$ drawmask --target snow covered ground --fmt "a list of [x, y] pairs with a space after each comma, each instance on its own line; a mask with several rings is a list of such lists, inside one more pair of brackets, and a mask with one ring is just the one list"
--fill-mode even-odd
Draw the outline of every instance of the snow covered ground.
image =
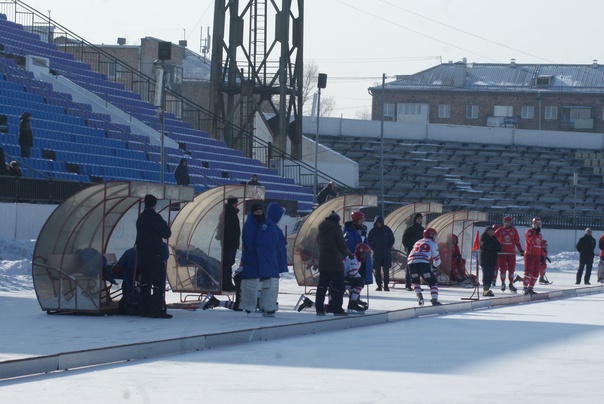
[[[127, 402], [138, 403], [181, 402], [192, 400], [257, 403], [307, 403], [311, 402], [362, 403], [370, 402], [397, 403], [547, 402], [552, 403], [600, 402], [604, 396], [604, 388], [601, 382], [604, 359], [604, 297], [601, 286], [596, 286], [595, 272], [592, 276], [593, 293], [567, 299], [558, 299], [400, 321], [372, 326], [214, 348], [201, 351], [0, 381], [0, 403]], [[274, 319], [216, 309], [196, 312], [173, 310], [174, 318], [169, 320], [116, 316], [93, 317], [79, 316], [49, 316], [41, 311], [33, 291], [30, 261], [35, 241], [0, 241], [0, 361], [77, 350], [255, 327], [319, 321], [311, 310], [298, 313], [291, 309], [303, 291], [290, 273], [281, 281], [280, 310]], [[537, 287], [538, 292], [574, 288], [574, 278], [578, 257], [573, 251], [553, 255], [548, 274], [554, 285]], [[417, 306], [413, 294], [398, 287], [391, 292], [371, 292], [371, 311], [380, 312]], [[456, 303], [470, 295], [471, 291], [458, 288], [440, 288], [443, 303]], [[510, 295], [495, 289], [495, 298]], [[169, 300], [178, 300], [177, 295], [168, 293]], [[320, 321], [335, 321], [329, 315]]]

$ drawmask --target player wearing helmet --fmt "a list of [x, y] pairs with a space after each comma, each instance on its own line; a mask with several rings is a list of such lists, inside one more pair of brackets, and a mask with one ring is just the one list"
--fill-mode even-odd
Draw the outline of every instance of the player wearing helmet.
[[[364, 224], [365, 216], [361, 211], [355, 211], [351, 213], [351, 220], [344, 223], [343, 232], [344, 238], [350, 251], [354, 251], [357, 245], [361, 243], [366, 243], [367, 229]], [[366, 284], [373, 284], [372, 263], [371, 255], [366, 256], [365, 272], [361, 274]]]
[[408, 257], [408, 266], [414, 290], [417, 296], [419, 305], [423, 306], [424, 302], [420, 284], [422, 278], [430, 285], [431, 301], [432, 305], [442, 305], [438, 300], [438, 287], [436, 277], [432, 270], [432, 266], [437, 267], [441, 264], [438, 247], [435, 241], [437, 234], [436, 230], [432, 228], [424, 229], [423, 238], [415, 243]]
[[541, 258], [543, 255], [543, 239], [541, 233], [542, 220], [538, 217], [532, 218], [532, 227], [525, 231], [525, 243], [524, 266], [523, 289], [523, 294], [535, 294], [534, 286], [538, 279], [541, 262]]
[[505, 216], [503, 219], [503, 226], [496, 229], [494, 233], [502, 247], [502, 251], [498, 254], [498, 264], [501, 283], [501, 290], [503, 293], [506, 289], [506, 271], [510, 292], [515, 293], [517, 290], [513, 283], [515, 277], [516, 257], [516, 247], [521, 254], [524, 254], [520, 241], [519, 235], [517, 229], [512, 225], [513, 221], [511, 216]]
[[376, 291], [382, 291], [382, 278], [383, 280], [383, 291], [389, 291], [390, 275], [390, 269], [392, 265], [391, 253], [395, 240], [394, 235], [390, 227], [384, 224], [384, 220], [382, 216], [376, 216], [373, 227], [368, 234], [367, 241], [373, 252], [372, 264], [377, 285]]
[[364, 280], [362, 275], [365, 271], [366, 259], [371, 253], [371, 249], [366, 243], [360, 243], [355, 248], [354, 257], [348, 256], [344, 261], [344, 268], [346, 289], [349, 293], [348, 313], [363, 313], [367, 308], [367, 303], [360, 300], [360, 295], [364, 286]]

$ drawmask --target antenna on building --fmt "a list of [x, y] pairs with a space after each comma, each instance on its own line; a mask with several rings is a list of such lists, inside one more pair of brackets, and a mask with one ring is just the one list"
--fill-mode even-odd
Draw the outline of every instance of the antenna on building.
[[210, 31], [210, 27], [207, 27], [207, 37], [203, 39], [203, 27], [200, 27], [200, 52], [205, 58], [210, 51], [211, 38]]

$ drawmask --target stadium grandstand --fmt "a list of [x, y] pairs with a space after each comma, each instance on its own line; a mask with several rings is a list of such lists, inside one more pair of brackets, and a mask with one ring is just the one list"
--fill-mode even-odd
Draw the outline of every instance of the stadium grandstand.
[[[23, 180], [55, 180], [55, 186], [62, 187], [57, 181], [73, 181], [80, 187], [96, 182], [120, 180], [175, 183], [173, 172], [181, 158], [187, 158], [192, 185], [198, 193], [213, 186], [246, 183], [251, 174], [257, 174], [262, 184], [267, 188], [267, 200], [279, 200], [293, 212], [307, 212], [311, 210], [313, 198], [312, 191], [295, 183], [257, 160], [245, 157], [241, 151], [229, 148], [223, 141], [214, 139], [206, 132], [194, 129], [191, 124], [178, 119], [167, 111], [162, 122], [155, 106], [143, 100], [139, 94], [126, 90], [122, 84], [109, 81], [105, 75], [91, 70], [90, 66], [75, 59], [73, 55], [59, 51], [56, 45], [45, 41], [22, 25], [9, 20], [6, 14], [0, 14], [0, 114], [4, 123], [0, 127], [3, 148], [7, 162], [14, 160], [20, 163]], [[20, 115], [25, 111], [30, 112], [34, 143], [30, 157], [20, 157], [17, 135]], [[165, 170], [160, 170], [162, 158], [161, 154], [160, 131], [164, 135]], [[7, 178], [3, 178], [4, 189], [18, 189]], [[35, 188], [27, 192], [34, 201]]]

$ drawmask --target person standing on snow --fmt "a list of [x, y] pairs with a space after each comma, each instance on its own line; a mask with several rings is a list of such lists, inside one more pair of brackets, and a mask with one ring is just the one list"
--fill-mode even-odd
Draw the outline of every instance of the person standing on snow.
[[[249, 313], [255, 310], [258, 304], [265, 317], [273, 317], [278, 308], [277, 303], [280, 273], [287, 272], [286, 249], [286, 243], [283, 233], [277, 224], [282, 218], [284, 209], [275, 202], [268, 205], [266, 217], [263, 213], [262, 207], [259, 203], [254, 203], [243, 227], [242, 234], [242, 244], [241, 301], [239, 307]], [[260, 297], [257, 296], [260, 289]]]
[[[402, 243], [408, 258], [416, 242], [423, 238], [424, 227], [422, 225], [423, 215], [420, 213], [416, 213], [413, 219], [413, 224], [405, 229], [402, 238]], [[412, 292], [410, 272], [407, 268], [405, 280], [405, 289]]]
[[579, 265], [576, 277], [576, 285], [580, 284], [584, 269], [585, 269], [584, 285], [590, 285], [590, 280], [594, 258], [594, 251], [596, 247], [596, 241], [592, 234], [591, 228], [587, 228], [583, 237], [579, 239], [575, 249], [579, 252]]
[[516, 258], [516, 247], [521, 254], [524, 254], [517, 229], [512, 226], [512, 217], [506, 215], [503, 219], [503, 227], [499, 227], [494, 233], [502, 247], [502, 251], [498, 254], [498, 262], [501, 284], [501, 290], [503, 293], [506, 289], [506, 271], [509, 286], [509, 290], [513, 293], [517, 292], [516, 288], [513, 284], [515, 276]]
[[524, 273], [523, 280], [523, 294], [537, 294], [534, 290], [534, 286], [538, 279], [542, 256], [543, 256], [543, 239], [541, 233], [542, 220], [538, 217], [534, 217], [532, 220], [532, 227], [526, 230], [525, 235]]
[[423, 231], [423, 238], [416, 242], [408, 256], [408, 265], [413, 287], [417, 297], [419, 306], [423, 306], [424, 300], [421, 290], [421, 279], [424, 279], [428, 284], [430, 288], [431, 298], [431, 304], [435, 306], [443, 304], [438, 301], [438, 286], [436, 277], [431, 267], [435, 267], [438, 269], [441, 263], [438, 247], [435, 241], [437, 234], [436, 229], [429, 228]]
[[[392, 257], [391, 259], [392, 250], [395, 240], [393, 233], [390, 227], [384, 224], [384, 218], [381, 216], [376, 216], [373, 227], [369, 232], [367, 238], [367, 243], [373, 251], [373, 255], [372, 264], [377, 285], [376, 291], [382, 291], [382, 278], [383, 280], [383, 291], [389, 291], [390, 273], [390, 269], [392, 265]], [[382, 277], [383, 270], [383, 279]]]
[[490, 289], [497, 264], [498, 254], [502, 249], [501, 245], [495, 236], [493, 226], [487, 226], [480, 238], [480, 245], [479, 260], [483, 275], [483, 296], [494, 296], [493, 292]]

